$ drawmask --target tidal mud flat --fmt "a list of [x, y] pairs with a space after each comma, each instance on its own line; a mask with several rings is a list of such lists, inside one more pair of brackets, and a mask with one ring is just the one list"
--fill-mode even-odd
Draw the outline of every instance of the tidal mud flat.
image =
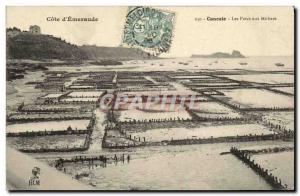
[[[26, 152], [31, 156], [54, 167], [59, 159], [70, 160], [79, 159], [84, 161], [69, 162], [57, 168], [61, 172], [71, 176], [81, 182], [97, 189], [112, 190], [266, 190], [275, 189], [266, 180], [240, 161], [231, 153], [223, 155], [220, 153], [229, 152], [232, 146], [245, 149], [261, 149], [294, 147], [294, 92], [286, 89], [294, 88], [294, 75], [292, 57], [279, 59], [287, 66], [281, 67], [273, 66], [279, 57], [248, 57], [246, 65], [239, 65], [240, 59], [218, 59], [217, 63], [210, 65], [215, 59], [187, 58], [132, 61], [124, 61], [123, 65], [109, 66], [99, 66], [89, 65], [80, 69], [76, 66], [50, 66], [45, 71], [29, 73], [22, 79], [18, 79], [8, 83], [17, 90], [9, 92], [7, 106], [8, 112], [7, 137], [8, 145], [21, 151]], [[286, 185], [283, 189], [294, 189], [294, 150], [271, 154], [253, 155], [254, 160], [270, 171]], [[188, 104], [176, 111], [164, 110], [154, 104], [150, 109], [140, 108], [138, 104], [133, 108], [126, 107], [134, 102], [130, 97], [136, 95], [143, 97], [142, 106], [147, 97], [164, 95], [189, 96], [196, 95], [195, 108], [190, 108]], [[119, 95], [126, 95], [130, 98], [119, 109], [115, 109], [115, 102], [111, 102], [106, 110], [101, 110], [101, 98], [110, 93], [115, 98]], [[106, 156], [109, 161], [104, 161], [99, 156]], [[259, 66], [262, 62], [265, 66]], [[252, 80], [257, 76], [258, 80]], [[35, 83], [30, 83], [34, 79]]]

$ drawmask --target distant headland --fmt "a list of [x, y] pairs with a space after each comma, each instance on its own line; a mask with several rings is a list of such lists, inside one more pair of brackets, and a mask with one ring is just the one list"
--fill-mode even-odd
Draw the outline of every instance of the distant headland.
[[230, 55], [230, 53], [218, 52], [211, 54], [208, 55], [194, 54], [191, 55], [191, 58], [245, 58], [245, 56], [239, 51], [235, 50], [234, 49]]
[[[122, 46], [112, 47], [108, 47], [92, 45], [87, 45], [79, 46], [68, 42], [62, 38], [53, 36], [54, 35], [43, 34], [41, 28], [37, 25], [32, 25], [29, 27], [29, 31], [22, 31], [16, 27], [6, 29], [7, 51], [7, 58], [12, 59], [53, 59], [76, 60], [128, 60], [151, 59], [156, 59], [157, 57], [140, 49], [123, 47]], [[100, 62], [95, 62], [99, 65], [104, 63], [99, 61]], [[111, 63], [114, 61], [105, 61], [105, 63]]]

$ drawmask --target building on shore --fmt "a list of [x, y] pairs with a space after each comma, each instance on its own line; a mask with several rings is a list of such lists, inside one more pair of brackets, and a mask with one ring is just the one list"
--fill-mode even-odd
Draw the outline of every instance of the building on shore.
[[29, 32], [33, 34], [41, 34], [41, 28], [39, 26], [35, 25], [31, 25], [29, 28]]

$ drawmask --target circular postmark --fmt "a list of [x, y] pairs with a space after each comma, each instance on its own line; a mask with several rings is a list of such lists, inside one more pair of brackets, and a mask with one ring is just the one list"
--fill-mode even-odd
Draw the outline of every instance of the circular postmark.
[[167, 52], [171, 45], [173, 27], [174, 13], [163, 11], [147, 7], [136, 7], [128, 12], [124, 29], [123, 42], [125, 44], [138, 47], [158, 53]]

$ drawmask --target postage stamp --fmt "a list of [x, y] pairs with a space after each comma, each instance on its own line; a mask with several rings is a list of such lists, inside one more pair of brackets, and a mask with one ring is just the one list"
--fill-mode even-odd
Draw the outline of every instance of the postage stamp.
[[143, 50], [157, 55], [161, 53], [168, 52], [170, 48], [172, 39], [173, 27], [174, 23], [175, 13], [160, 10], [148, 7], [134, 7], [129, 9], [126, 19], [123, 36], [122, 44], [132, 47], [140, 48]]

